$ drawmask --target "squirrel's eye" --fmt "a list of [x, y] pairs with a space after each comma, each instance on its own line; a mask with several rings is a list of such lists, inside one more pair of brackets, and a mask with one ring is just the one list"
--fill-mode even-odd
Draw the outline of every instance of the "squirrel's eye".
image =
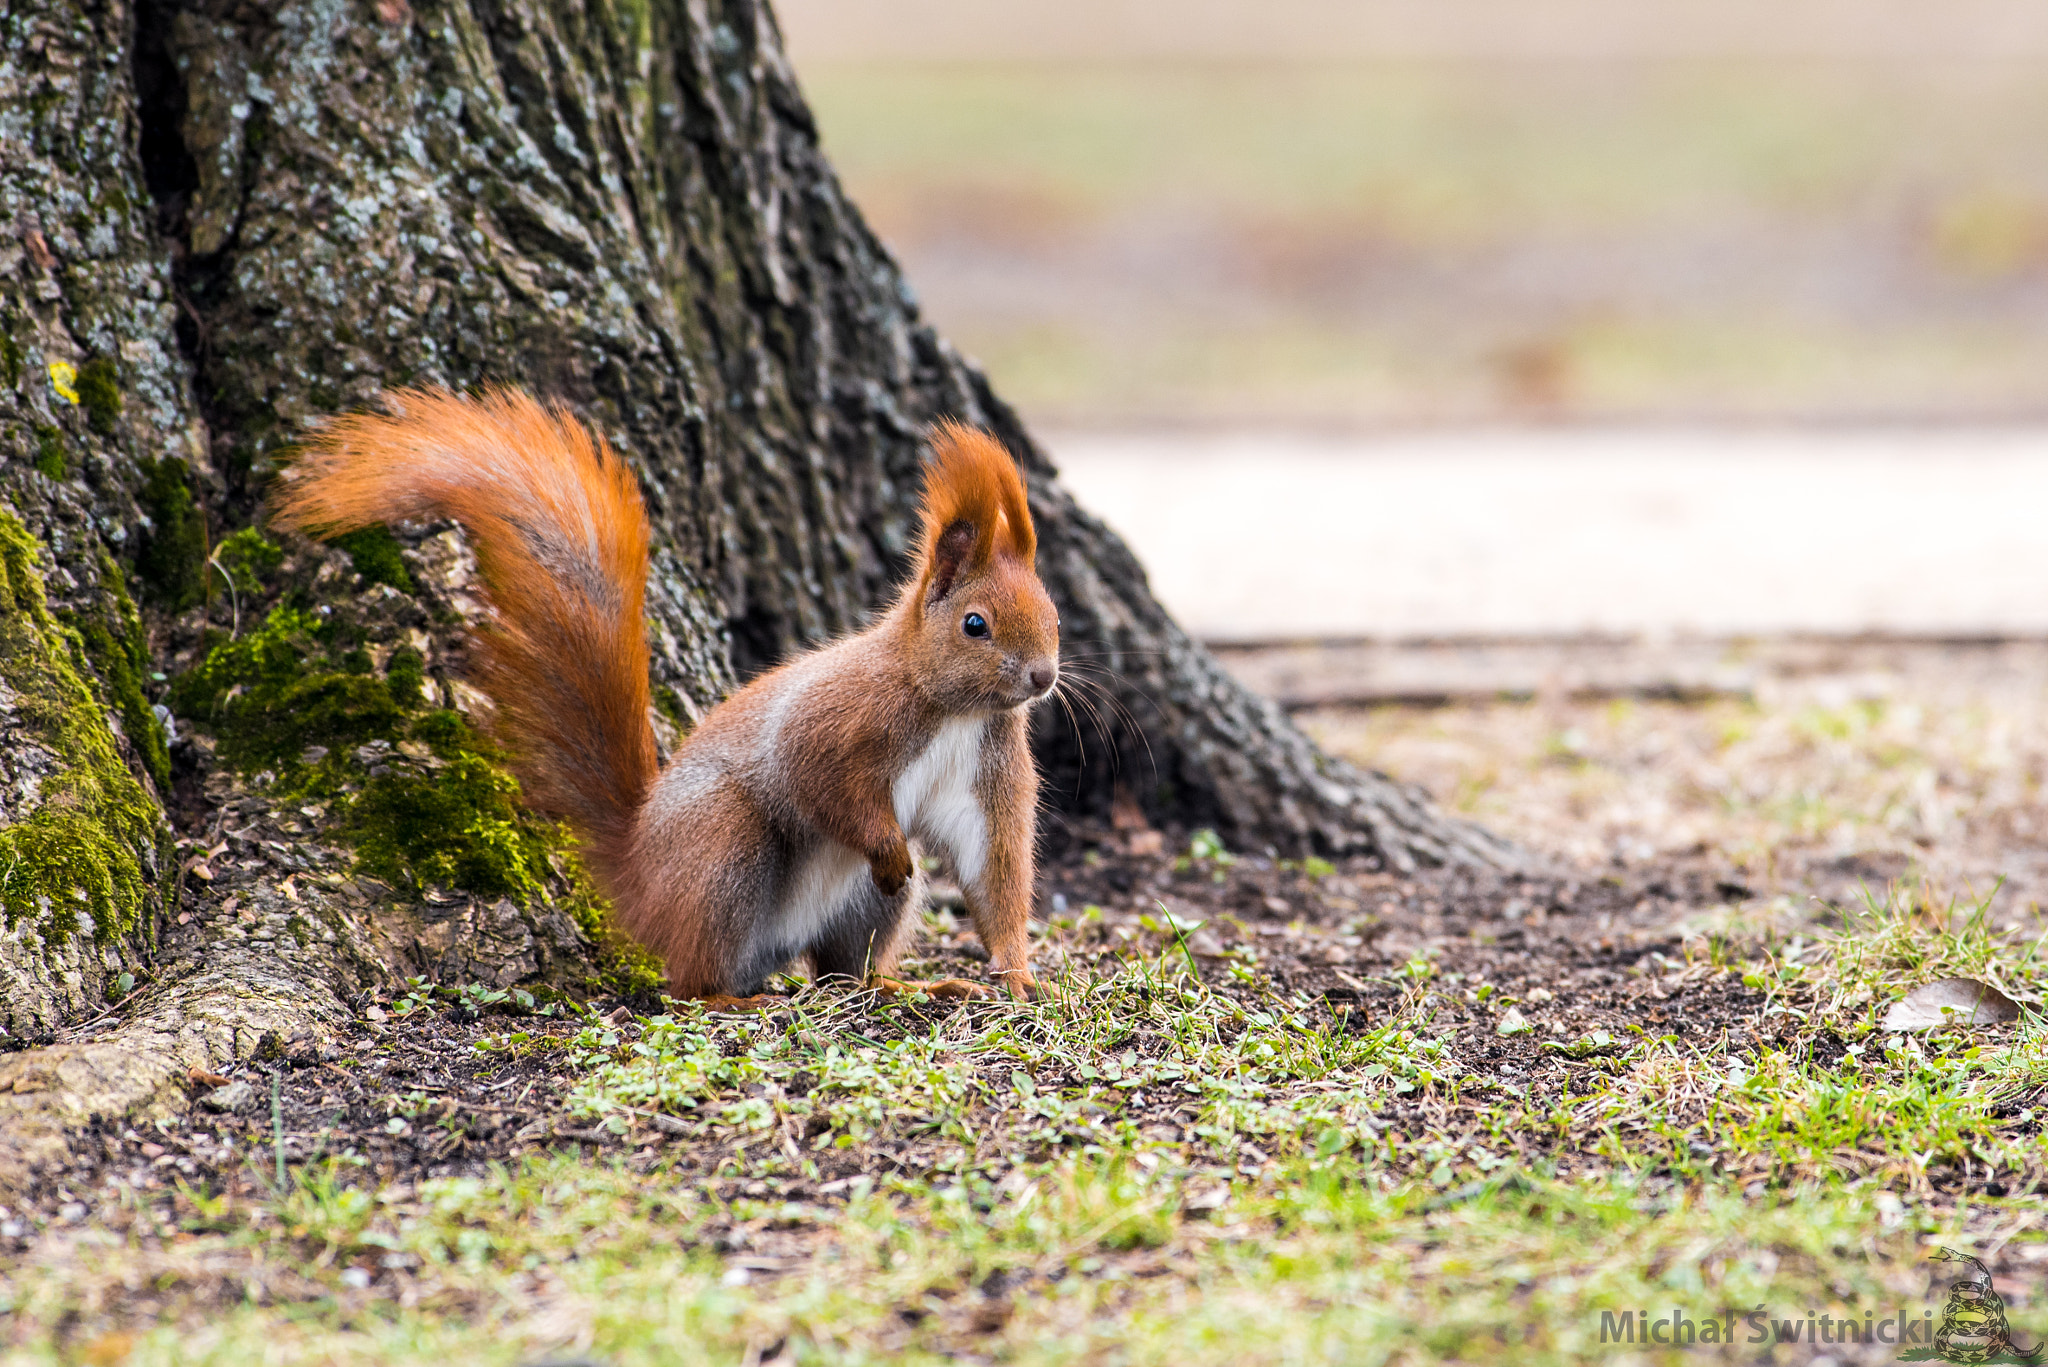
[[986, 638], [990, 635], [988, 623], [980, 613], [968, 613], [964, 619], [963, 624], [963, 629], [966, 635], [973, 638]]

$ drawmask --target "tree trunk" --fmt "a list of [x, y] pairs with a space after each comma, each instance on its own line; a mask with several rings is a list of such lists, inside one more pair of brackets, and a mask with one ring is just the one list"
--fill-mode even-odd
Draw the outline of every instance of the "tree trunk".
[[263, 481], [306, 424], [399, 385], [511, 382], [567, 403], [629, 456], [646, 490], [657, 546], [648, 602], [658, 694], [681, 726], [754, 670], [861, 624], [905, 567], [924, 425], [944, 414], [993, 427], [1025, 463], [1068, 656], [1103, 689], [1100, 729], [1044, 708], [1035, 735], [1054, 805], [1080, 822], [1104, 817], [1119, 786], [1161, 822], [1214, 825], [1236, 845], [1376, 854], [1394, 864], [1505, 861], [1506, 848], [1385, 779], [1323, 758], [1274, 707], [1235, 684], [1161, 612], [1128, 550], [1067, 496], [1049, 462], [978, 371], [924, 324], [898, 269], [839, 191], [762, 0], [351, 0], [13, 0], [0, 25], [0, 562], [0, 727], [6, 727], [0, 839], [0, 1026], [38, 1047], [0, 1062], [0, 1185], [88, 1116], [174, 1101], [183, 1070], [313, 1040], [364, 986], [407, 972], [508, 984], [572, 979], [594, 963], [575, 871], [556, 838], [505, 804], [483, 743], [461, 728], [460, 637], [470, 565], [458, 535], [433, 527], [326, 549], [254, 533]]

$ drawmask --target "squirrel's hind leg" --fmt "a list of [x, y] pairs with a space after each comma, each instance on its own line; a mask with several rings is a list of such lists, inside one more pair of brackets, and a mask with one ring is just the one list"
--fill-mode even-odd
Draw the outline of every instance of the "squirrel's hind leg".
[[730, 1009], [731, 1003], [756, 1000], [766, 979], [782, 961], [765, 962], [756, 944], [756, 929], [771, 921], [787, 856], [770, 825], [735, 781], [724, 775], [672, 774], [658, 784], [647, 808], [635, 850], [644, 878], [625, 928], [641, 945], [663, 959], [672, 996], [720, 1003], [712, 1009]]
[[893, 968], [925, 899], [925, 878], [913, 859], [911, 876], [895, 895], [885, 894], [864, 874], [852, 896], [807, 951], [815, 978], [839, 977], [864, 982]]
[[809, 954], [816, 977], [844, 977], [889, 995], [921, 993], [944, 1000], [995, 996], [989, 985], [956, 978], [933, 982], [904, 981], [889, 975], [914, 931], [917, 915], [924, 907], [925, 889], [922, 871], [914, 871], [906, 887], [893, 897], [882, 893], [868, 880]]

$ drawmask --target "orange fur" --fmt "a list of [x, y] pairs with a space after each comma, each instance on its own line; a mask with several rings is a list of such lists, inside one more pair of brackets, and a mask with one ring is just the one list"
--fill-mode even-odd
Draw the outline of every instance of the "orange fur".
[[1010, 455], [990, 435], [950, 419], [935, 424], [931, 440], [934, 457], [927, 467], [920, 512], [921, 531], [916, 582], [921, 591], [928, 588], [936, 570], [940, 542], [947, 529], [964, 524], [973, 529], [973, 547], [962, 568], [968, 572], [984, 569], [999, 557], [1030, 570], [1036, 554], [1035, 532], [1022, 480]]
[[642, 610], [649, 534], [638, 486], [616, 454], [567, 415], [506, 388], [470, 400], [442, 390], [415, 389], [389, 395], [392, 416], [359, 413], [336, 419], [305, 444], [272, 499], [272, 523], [328, 536], [387, 521], [452, 518], [469, 530], [492, 617], [476, 633], [475, 681], [496, 703], [493, 728], [511, 750], [528, 800], [540, 810], [569, 819], [585, 838], [591, 866], [610, 890], [622, 888], [633, 819], [657, 770], [648, 710], [648, 657]]
[[454, 518], [470, 531], [491, 610], [474, 670], [533, 802], [572, 821], [625, 929], [663, 960], [676, 995], [746, 998], [779, 966], [801, 955], [822, 975], [887, 973], [922, 886], [912, 844], [951, 860], [997, 980], [1019, 996], [1036, 990], [1028, 959], [1037, 788], [1026, 714], [1058, 681], [1058, 616], [1034, 571], [1035, 533], [1018, 468], [992, 437], [954, 422], [936, 427], [926, 476], [915, 570], [898, 601], [869, 629], [764, 673], [709, 712], [658, 776], [648, 721], [648, 654], [641, 617], [649, 535], [636, 484], [613, 453], [565, 415], [505, 389], [470, 400], [437, 390], [393, 394], [393, 416], [351, 415], [321, 431], [289, 469], [273, 502], [275, 524], [329, 534], [388, 520]]

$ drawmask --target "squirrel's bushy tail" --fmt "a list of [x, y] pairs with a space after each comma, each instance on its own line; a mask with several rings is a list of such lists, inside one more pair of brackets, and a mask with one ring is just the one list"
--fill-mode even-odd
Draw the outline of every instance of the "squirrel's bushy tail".
[[529, 803], [578, 830], [592, 871], [615, 897], [622, 893], [634, 820], [657, 770], [649, 717], [649, 663], [642, 616], [649, 532], [637, 483], [619, 458], [571, 417], [507, 388], [468, 399], [443, 390], [418, 389], [390, 393], [391, 416], [360, 413], [336, 419], [306, 443], [272, 495], [272, 523], [327, 536], [395, 520], [454, 519], [466, 529], [478, 559], [491, 616], [477, 628], [470, 676], [496, 705], [492, 728], [509, 750]]

